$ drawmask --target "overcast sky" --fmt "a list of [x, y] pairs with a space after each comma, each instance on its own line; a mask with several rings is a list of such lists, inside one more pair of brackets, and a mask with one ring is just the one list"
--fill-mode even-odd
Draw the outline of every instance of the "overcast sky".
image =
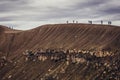
[[114, 25], [119, 25], [120, 27], [120, 0], [0, 0], [0, 23], [1, 25], [12, 26], [17, 29], [22, 29], [24, 30], [29, 29], [40, 26], [40, 25], [47, 24], [61, 23], [65, 23], [68, 19], [69, 22], [71, 22], [74, 20], [75, 20], [81, 23], [87, 23], [89, 19], [93, 21], [93, 23], [100, 23], [101, 19], [102, 20], [107, 24], [107, 21], [112, 21], [113, 26]]

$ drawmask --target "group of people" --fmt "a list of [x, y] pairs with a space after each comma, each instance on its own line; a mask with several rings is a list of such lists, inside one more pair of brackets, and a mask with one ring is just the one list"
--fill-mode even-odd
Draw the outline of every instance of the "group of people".
[[[108, 25], [111, 25], [113, 23], [110, 21], [108, 21]], [[92, 23], [94, 22], [89, 20], [88, 23], [90, 24], [94, 24]], [[74, 21], [72, 22], [77, 24], [78, 22], [79, 21], [72, 20]], [[103, 20], [101, 20], [100, 23], [103, 24]], [[67, 24], [69, 24], [69, 21], [66, 21]]]
[[[108, 25], [111, 25], [113, 23], [110, 21], [108, 21]], [[92, 21], [88, 21], [89, 24], [92, 24], [94, 22]], [[103, 20], [101, 20], [100, 23], [103, 24]]]
[[[73, 23], [77, 23], [76, 24], [79, 22], [74, 20], [73, 19]], [[66, 21], [67, 24], [69, 24], [69, 21]]]

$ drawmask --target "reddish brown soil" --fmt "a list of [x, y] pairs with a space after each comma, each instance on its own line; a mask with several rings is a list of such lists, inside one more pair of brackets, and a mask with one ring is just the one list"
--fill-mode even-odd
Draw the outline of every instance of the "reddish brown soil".
[[5, 52], [8, 46], [11, 42], [10, 38], [14, 38], [12, 42], [11, 49], [13, 52], [18, 50], [18, 51], [22, 49], [29, 49], [46, 48], [56, 48], [73, 49], [82, 49], [80, 48], [86, 49], [95, 48], [99, 49], [108, 48], [116, 49], [116, 48], [120, 49], [120, 32], [120, 28], [115, 26], [102, 25], [98, 25], [80, 24], [57, 24], [53, 25], [47, 25], [41, 26], [37, 28], [31, 30], [20, 32], [22, 31], [18, 32], [14, 31], [15, 32], [10, 33], [10, 30], [8, 34], [4, 34], [4, 36], [0, 38], [2, 39], [0, 43], [0, 50], [1, 48], [2, 52]]
[[[54, 65], [60, 64], [52, 63], [49, 61], [43, 62], [45, 63], [39, 62], [34, 62], [36, 63], [30, 62], [26, 63], [22, 54], [22, 52], [26, 50], [27, 49], [31, 50], [35, 50], [39, 48], [47, 49], [50, 48], [54, 49], [58, 48], [69, 49], [100, 49], [98, 50], [104, 49], [109, 50], [120, 49], [120, 27], [118, 26], [105, 25], [87, 24], [55, 24], [51, 25], [45, 25], [38, 27], [37, 28], [25, 31], [19, 31], [13, 30], [3, 26], [0, 26], [0, 53], [1, 55], [5, 55], [9, 54], [8, 56], [8, 60], [14, 60], [12, 61], [17, 63], [16, 64], [8, 63], [6, 67], [0, 69], [0, 79], [11, 80], [7, 77], [11, 74], [13, 78], [10, 79], [13, 80], [40, 80], [40, 76], [45, 75], [45, 74], [49, 68], [50, 67]], [[87, 69], [84, 64], [81, 67], [80, 65], [75, 67], [75, 70], [81, 70], [85, 68]], [[70, 75], [68, 72], [66, 75], [60, 75], [62, 76], [64, 80], [69, 80], [69, 78], [68, 78]], [[74, 74], [74, 70], [73, 73], [71, 71], [71, 75], [73, 75], [73, 79], [71, 77], [71, 80], [74, 80], [75, 79], [75, 75], [77, 72]], [[77, 75], [76, 76], [79, 76], [79, 78], [75, 80], [78, 80], [83, 79], [82, 74], [81, 76]], [[72, 70], [72, 64], [69, 69]], [[83, 70], [84, 74], [85, 73], [88, 72]], [[24, 69], [26, 72], [27, 73], [23, 73]], [[96, 75], [93, 71], [92, 74]], [[91, 79], [93, 76], [94, 75], [91, 75]]]

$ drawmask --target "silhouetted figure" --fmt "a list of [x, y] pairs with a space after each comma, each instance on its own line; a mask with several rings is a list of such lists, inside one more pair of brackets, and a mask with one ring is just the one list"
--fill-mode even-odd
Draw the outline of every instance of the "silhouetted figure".
[[103, 21], [101, 19], [101, 24], [103, 24]]
[[70, 22], [66, 21], [67, 24]]
[[88, 23], [92, 24], [92, 21], [88, 21]]
[[113, 23], [110, 21], [108, 21], [108, 25], [111, 25]]
[[73, 19], [73, 24], [75, 22]]

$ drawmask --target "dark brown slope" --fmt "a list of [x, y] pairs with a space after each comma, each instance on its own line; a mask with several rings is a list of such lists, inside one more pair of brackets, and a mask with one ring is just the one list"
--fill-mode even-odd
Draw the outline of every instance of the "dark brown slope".
[[120, 48], [120, 32], [120, 28], [115, 26], [99, 25], [80, 24], [57, 24], [55, 25], [48, 25], [42, 26], [32, 30], [24, 32], [21, 33], [16, 36], [13, 44], [13, 48], [15, 46], [22, 46], [22, 48], [29, 48], [33, 49], [40, 48], [56, 48], [73, 49], [78, 49], [85, 48], [83, 49], [98, 48], [100, 49], [105, 48]]
[[[5, 31], [9, 31], [12, 30], [8, 28], [8, 27], [0, 25], [0, 44], [2, 48], [2, 45], [4, 45], [3, 41], [4, 41], [5, 35]], [[3, 44], [2, 44], [2, 43], [3, 43]]]
[[119, 27], [106, 25], [99, 25], [81, 24], [57, 24], [53, 25], [47, 25], [41, 26], [37, 28], [30, 30], [22, 32], [16, 33], [5, 34], [6, 37], [3, 38], [3, 42], [1, 39], [0, 46], [1, 51], [5, 52], [7, 49], [9, 44], [11, 44], [11, 50], [12, 52], [16, 51], [18, 52], [27, 49], [47, 48], [55, 48], [72, 49], [105, 49], [103, 48], [110, 49], [108, 48], [116, 49], [116, 48], [120, 49], [120, 29]]
[[[13, 61], [9, 63], [9, 61], [4, 67], [0, 68], [0, 79], [3, 80], [40, 80], [40, 78], [45, 76], [48, 72], [49, 69], [51, 69], [55, 70], [59, 72], [60, 71], [62, 66], [65, 66], [65, 62], [62, 62], [54, 63], [48, 60], [44, 61], [46, 62], [36, 61], [35, 62], [31, 61], [25, 62], [22, 52], [26, 50], [26, 49], [30, 49], [33, 50], [39, 48], [54, 48], [73, 49], [89, 49], [93, 48], [100, 49], [120, 49], [120, 28], [115, 26], [101, 25], [80, 24], [56, 24], [54, 25], [47, 25], [41, 26], [37, 28], [31, 30], [19, 32], [17, 33], [4, 33], [0, 41], [0, 52], [2, 52], [5, 56], [8, 52], [9, 53], [8, 58], [9, 56], [8, 61], [12, 60]], [[57, 75], [61, 78], [59, 80], [63, 79], [64, 80], [88, 80], [99, 80], [95, 77], [99, 77], [98, 78], [102, 75], [104, 71], [102, 66], [97, 69], [95, 69], [93, 68], [95, 63], [93, 62], [94, 63], [91, 62], [88, 66], [85, 62], [85, 64], [79, 64], [77, 65], [71, 64], [68, 66], [65, 74], [59, 74]], [[114, 57], [116, 58], [117, 57], [119, 58], [119, 55]], [[52, 74], [56, 75], [56, 72]]]
[[[4, 53], [4, 54], [8, 52], [9, 51], [9, 47], [11, 47], [10, 44], [11, 46], [13, 42], [12, 39], [14, 37], [11, 37], [20, 32], [22, 32], [22, 31], [8, 28], [8, 27], [1, 25], [0, 26], [0, 52]], [[12, 42], [12, 43], [11, 44], [11, 42]]]
[[[12, 53], [11, 56], [14, 57], [20, 55], [19, 53], [21, 53], [27, 49], [31, 49], [33, 50], [39, 48], [46, 48], [44, 49], [51, 48], [55, 48], [72, 49], [108, 49], [120, 49], [120, 29], [119, 27], [106, 25], [99, 25], [81, 24], [55, 24], [53, 25], [47, 25], [41, 26], [37, 28], [30, 30], [17, 33], [4, 33], [4, 36], [1, 36], [0, 41], [0, 51], [4, 53], [5, 54], [10, 53], [8, 52]], [[6, 28], [5, 30], [7, 30]]]
[[49, 47], [54, 48], [73, 48], [71, 49], [78, 48], [76, 49], [85, 48], [106, 48], [104, 47], [120, 48], [120, 46], [116, 45], [120, 43], [119, 36], [120, 38], [120, 28], [118, 27], [113, 26], [99, 25], [80, 24], [62, 24], [60, 25], [48, 25], [40, 27], [34, 30], [33, 31], [32, 35], [34, 35], [33, 39], [35, 39], [31, 41], [32, 43], [36, 42], [34, 47], [38, 47], [51, 48]]

